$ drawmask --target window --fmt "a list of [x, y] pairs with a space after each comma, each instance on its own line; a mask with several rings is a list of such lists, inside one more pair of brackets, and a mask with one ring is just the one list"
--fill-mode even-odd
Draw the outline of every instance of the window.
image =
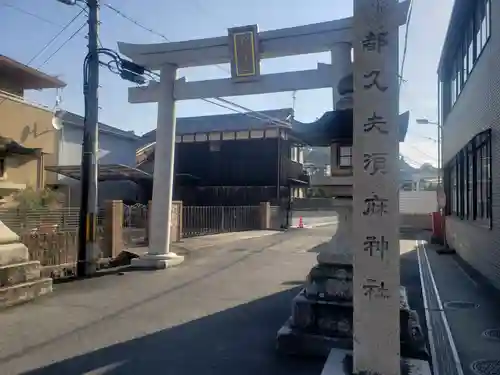
[[339, 167], [344, 168], [348, 167], [352, 167], [352, 147], [342, 146], [340, 147], [339, 148]]
[[[443, 79], [445, 83], [448, 87], [449, 93], [443, 97], [443, 103], [442, 108], [448, 112], [457, 100], [462, 90], [470, 76], [474, 67], [486, 44], [491, 34], [491, 0], [477, 0], [477, 6], [469, 12], [469, 16], [464, 22], [463, 27], [461, 27], [462, 33], [461, 39], [450, 53], [449, 58], [447, 62], [448, 68]], [[446, 117], [447, 112], [442, 115]], [[448, 105], [444, 105], [445, 100]]]
[[474, 185], [474, 149], [470, 143], [467, 148], [467, 159], [466, 163], [467, 167], [467, 204], [466, 217], [469, 219], [473, 219], [474, 208], [475, 202], [473, 193], [474, 191], [473, 187]]
[[487, 223], [491, 228], [492, 220], [492, 188], [491, 181], [492, 177], [491, 162], [491, 138], [490, 131], [486, 131], [473, 138], [455, 157], [446, 167], [445, 186], [448, 198], [448, 203], [447, 214], [452, 214], [463, 219], [475, 220], [481, 223]]
[[468, 30], [467, 29], [468, 36], [468, 40], [467, 38], [468, 44], [467, 57], [468, 71], [469, 75], [472, 70], [472, 69], [474, 62], [474, 55], [475, 57], [474, 50], [474, 21], [472, 18], [469, 23]]
[[456, 215], [458, 211], [457, 209], [458, 207], [458, 197], [457, 182], [456, 165], [457, 164], [453, 163], [450, 167], [450, 171], [451, 197], [451, 203], [450, 212]]

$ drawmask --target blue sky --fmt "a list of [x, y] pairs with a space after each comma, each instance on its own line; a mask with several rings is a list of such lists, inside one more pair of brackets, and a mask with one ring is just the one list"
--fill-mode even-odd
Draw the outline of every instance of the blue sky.
[[[146, 27], [175, 41], [226, 35], [227, 28], [239, 25], [258, 24], [261, 31], [332, 20], [352, 16], [352, 1], [346, 0], [255, 0], [251, 2], [222, 0], [103, 0], [102, 4], [110, 4]], [[415, 119], [421, 117], [437, 120], [437, 96], [436, 67], [454, 0], [415, 0], [408, 35], [408, 47], [403, 75], [405, 80], [401, 93], [401, 111], [410, 110], [412, 114], [407, 140], [401, 147], [401, 152], [411, 161], [436, 163], [437, 133], [435, 126], [415, 124]], [[10, 38], [2, 38], [0, 53], [26, 63], [72, 18], [79, 12], [79, 8], [64, 5], [53, 0], [0, 0], [0, 33]], [[156, 127], [156, 104], [128, 104], [127, 99], [127, 83], [105, 69], [101, 69], [100, 120], [110, 125], [142, 134]], [[62, 107], [76, 113], [83, 114], [82, 75], [82, 62], [86, 52], [85, 28], [39, 69], [58, 76], [69, 85], [62, 92]], [[116, 49], [116, 41], [139, 43], [165, 42], [163, 38], [137, 26], [102, 5], [101, 18], [101, 41], [104, 47]], [[331, 89], [300, 91], [296, 97], [296, 117], [302, 121], [311, 121], [333, 107]], [[329, 53], [262, 61], [262, 74], [313, 68], [320, 62], [330, 63]], [[266, 95], [229, 98], [235, 102], [253, 110], [277, 109], [292, 106], [292, 92]], [[177, 113], [179, 117], [224, 113], [228, 110], [197, 100], [179, 102]], [[38, 67], [86, 21], [82, 15], [40, 56], [30, 66]], [[180, 71], [191, 80], [211, 79], [227, 76], [224, 71], [215, 67], [204, 67]], [[52, 89], [47, 91], [30, 93], [29, 98], [51, 106], [55, 104], [56, 93]], [[402, 48], [406, 28], [400, 28]], [[36, 17], [19, 10], [35, 13]]]

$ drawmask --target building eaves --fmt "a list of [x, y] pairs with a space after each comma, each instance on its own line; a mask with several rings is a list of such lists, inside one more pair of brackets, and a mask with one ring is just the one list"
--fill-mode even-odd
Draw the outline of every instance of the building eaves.
[[[282, 126], [284, 122], [288, 122], [293, 114], [293, 109], [289, 108], [282, 109], [261, 111], [258, 113], [246, 113], [226, 114], [205, 116], [176, 118], [176, 136], [183, 135], [200, 133], [251, 130], [260, 130]], [[146, 133], [141, 136], [145, 144], [154, 142], [156, 135], [156, 129]], [[269, 117], [278, 121], [273, 121]]]

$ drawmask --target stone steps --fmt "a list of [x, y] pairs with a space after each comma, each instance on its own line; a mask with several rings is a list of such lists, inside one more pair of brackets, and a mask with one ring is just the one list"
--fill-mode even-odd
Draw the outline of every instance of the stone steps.
[[0, 266], [0, 288], [8, 287], [11, 286], [36, 280], [40, 278], [41, 267], [40, 262], [36, 261], [27, 261], [25, 262], [12, 264]]
[[37, 261], [30, 261], [28, 248], [21, 242], [19, 236], [8, 228], [1, 220], [0, 223], [0, 309], [23, 303], [52, 292], [52, 278], [41, 278], [41, 264]]
[[8, 307], [27, 302], [45, 294], [52, 292], [52, 278], [42, 278], [36, 280], [0, 288], [0, 309]]

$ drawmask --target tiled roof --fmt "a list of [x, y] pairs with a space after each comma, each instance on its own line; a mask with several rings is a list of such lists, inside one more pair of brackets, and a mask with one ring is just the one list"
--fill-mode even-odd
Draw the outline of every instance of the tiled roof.
[[[279, 126], [279, 122], [274, 122], [271, 120], [263, 120], [254, 117], [269, 117], [284, 122], [293, 114], [293, 110], [289, 107], [284, 109], [260, 111], [257, 113], [240, 113], [193, 117], [189, 117], [177, 118], [176, 125], [176, 134], [179, 135], [211, 132], [236, 131], [252, 129], [257, 130]], [[145, 145], [155, 141], [156, 129], [142, 135], [142, 144]]]

